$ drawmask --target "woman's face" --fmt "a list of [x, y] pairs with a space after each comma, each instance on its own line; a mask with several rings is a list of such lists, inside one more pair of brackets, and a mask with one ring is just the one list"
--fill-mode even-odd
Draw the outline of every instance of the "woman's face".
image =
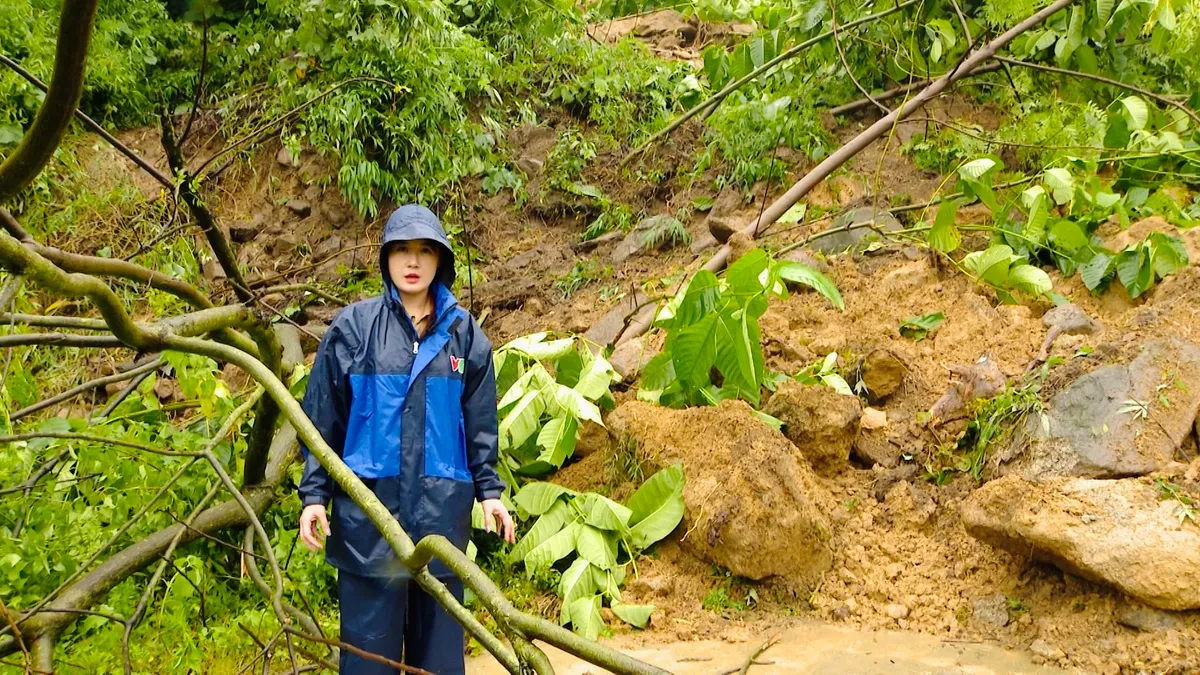
[[439, 246], [431, 240], [411, 240], [391, 244], [388, 249], [387, 262], [389, 273], [393, 282], [402, 296], [415, 296], [427, 292], [435, 277], [438, 268], [439, 256]]

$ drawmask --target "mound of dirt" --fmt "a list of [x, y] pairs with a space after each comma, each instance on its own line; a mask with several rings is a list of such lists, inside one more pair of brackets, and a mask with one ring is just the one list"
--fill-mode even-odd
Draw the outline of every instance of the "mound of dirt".
[[674, 410], [639, 402], [625, 403], [608, 416], [607, 425], [619, 442], [634, 441], [647, 474], [682, 461], [686, 478], [682, 544], [690, 552], [739, 576], [758, 580], [779, 575], [797, 583], [815, 582], [831, 565], [829, 510], [832, 502], [798, 452], [784, 437], [753, 416], [751, 407], [742, 402], [727, 401], [717, 407]]
[[982, 540], [1020, 555], [1031, 555], [1086, 579], [1109, 584], [1154, 607], [1173, 610], [1200, 609], [1200, 527], [1184, 522], [1175, 514], [1180, 505], [1174, 500], [1161, 500], [1151, 481], [1144, 479], [1104, 480], [1064, 479], [1030, 482], [1013, 475], [989, 483], [974, 492], [962, 507], [962, 518], [968, 532]]
[[846, 464], [854, 441], [862, 411], [862, 405], [858, 398], [839, 394], [829, 387], [805, 385], [795, 381], [783, 382], [765, 407], [764, 412], [784, 422], [786, 435], [815, 469], [823, 473], [835, 472]]

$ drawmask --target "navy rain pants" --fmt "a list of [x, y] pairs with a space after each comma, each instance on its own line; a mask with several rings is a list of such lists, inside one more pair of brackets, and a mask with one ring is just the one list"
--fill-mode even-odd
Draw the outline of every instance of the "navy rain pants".
[[[359, 576], [340, 571], [338, 589], [341, 610], [341, 640], [360, 649], [440, 675], [464, 675], [464, 630], [433, 597], [429, 595], [409, 578], [385, 579]], [[396, 669], [352, 654], [342, 649], [338, 668], [342, 675], [395, 675]], [[463, 599], [463, 585], [459, 579], [448, 579], [443, 581], [461, 603]]]

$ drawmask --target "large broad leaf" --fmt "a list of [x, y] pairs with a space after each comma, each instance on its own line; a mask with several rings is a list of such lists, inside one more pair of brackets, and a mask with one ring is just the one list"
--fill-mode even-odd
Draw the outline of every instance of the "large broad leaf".
[[574, 601], [581, 598], [594, 596], [602, 590], [597, 580], [603, 573], [598, 570], [585, 559], [580, 557], [575, 560], [562, 576], [559, 590], [562, 601], [560, 616], [560, 623], [564, 625], [570, 623], [570, 607]]
[[931, 247], [940, 252], [947, 253], [954, 251], [961, 245], [961, 236], [955, 224], [955, 220], [958, 207], [957, 202], [953, 200], [945, 200], [940, 205], [933, 225], [928, 234], [928, 241]]
[[639, 629], [643, 629], [649, 624], [650, 618], [655, 609], [655, 605], [634, 605], [617, 603], [612, 605], [611, 609], [616, 616], [627, 623]]
[[1010, 284], [1015, 289], [1023, 291], [1036, 297], [1040, 297], [1050, 292], [1053, 288], [1049, 276], [1041, 269], [1031, 265], [1024, 264], [1013, 267], [1010, 272]]
[[632, 516], [632, 511], [628, 508], [601, 495], [593, 494], [587, 505], [585, 523], [601, 530], [621, 531], [626, 529]]
[[709, 372], [716, 361], [717, 353], [717, 338], [720, 322], [717, 314], [713, 313], [706, 316], [696, 323], [680, 331], [673, 341], [670, 350], [675, 372], [682, 381], [696, 387], [706, 385], [709, 380]]
[[1075, 251], [1088, 245], [1089, 241], [1087, 236], [1081, 227], [1071, 220], [1061, 219], [1053, 223], [1049, 230], [1049, 240], [1058, 250], [1069, 252]]
[[769, 257], [766, 252], [761, 249], [756, 248], [745, 254], [730, 266], [726, 275], [730, 290], [739, 295], [752, 295], [760, 292], [764, 289], [761, 278], [769, 263]]
[[645, 482], [626, 502], [632, 513], [630, 521], [630, 542], [637, 551], [641, 551], [670, 534], [680, 522], [684, 514], [683, 490], [685, 482], [683, 464], [677, 464], [658, 472]]
[[498, 410], [503, 411], [530, 392], [543, 389], [554, 382], [553, 378], [540, 363], [535, 363], [511, 385], [497, 405]]
[[587, 527], [577, 522], [572, 522], [529, 551], [523, 558], [528, 573], [532, 575], [535, 570], [546, 568], [575, 551], [577, 539], [582, 529]]
[[1009, 266], [1019, 257], [1015, 256], [1011, 248], [1006, 245], [1001, 244], [992, 246], [985, 250], [974, 252], [964, 257], [963, 262], [965, 268], [971, 273], [984, 281], [998, 286], [1007, 282]]
[[1100, 24], [1106, 24], [1111, 16], [1115, 5], [1115, 0], [1096, 0], [1096, 15]]
[[660, 353], [652, 359], [643, 370], [639, 385], [638, 400], [658, 404], [663, 392], [677, 382], [674, 369], [673, 357], [672, 353]]
[[1056, 204], [1062, 205], [1070, 202], [1074, 195], [1075, 187], [1075, 180], [1073, 175], [1065, 168], [1053, 168], [1046, 170], [1043, 180], [1046, 186], [1050, 191]]
[[569, 415], [562, 417], [557, 417], [548, 421], [539, 434], [537, 442], [542, 451], [538, 459], [559, 468], [565, 460], [573, 454], [576, 446], [578, 423], [577, 419]]
[[1141, 130], [1145, 128], [1149, 119], [1149, 109], [1145, 101], [1136, 96], [1130, 96], [1120, 100], [1126, 114], [1130, 130]]
[[[1118, 277], [1121, 283], [1128, 291], [1131, 297], [1135, 298], [1148, 289], [1152, 279], [1153, 269], [1151, 260], [1144, 247], [1140, 245], [1122, 252], [1117, 256], [1115, 264]], [[1143, 270], [1150, 270], [1150, 281], [1146, 280]]]
[[619, 378], [611, 364], [600, 355], [596, 355], [591, 362], [584, 367], [577, 382], [573, 388], [587, 399], [594, 401], [608, 393], [611, 384]]
[[514, 498], [514, 503], [528, 515], [539, 516], [546, 513], [559, 502], [559, 497], [565, 494], [569, 495], [574, 494], [571, 490], [555, 484], [546, 482], [533, 482], [520, 489]]
[[590, 421], [602, 426], [603, 424], [599, 409], [595, 404], [588, 400], [578, 391], [569, 387], [557, 384], [552, 388], [553, 399], [547, 410], [556, 416], [563, 414], [584, 420]]
[[606, 570], [616, 567], [617, 547], [617, 539], [615, 534], [584, 524], [579, 527], [575, 547], [580, 555], [598, 568]]
[[1157, 232], [1149, 235], [1147, 239], [1151, 249], [1155, 273], [1160, 279], [1172, 274], [1189, 264], [1189, 255], [1185, 246], [1179, 238], [1169, 235]]
[[816, 291], [828, 300], [839, 310], [844, 310], [844, 302], [835, 284], [825, 275], [801, 263], [791, 262], [782, 262], [777, 264], [776, 271], [780, 278], [787, 282], [808, 287]]
[[516, 447], [521, 445], [535, 433], [539, 431], [541, 415], [546, 411], [546, 400], [545, 392], [540, 390], [527, 392], [505, 416], [499, 425], [499, 432], [502, 445], [506, 447]]
[[719, 279], [709, 270], [700, 270], [689, 283], [686, 291], [683, 295], [675, 314], [676, 320], [675, 327], [682, 327], [691, 325], [703, 317], [715, 311], [721, 296]]
[[572, 602], [569, 613], [571, 617], [571, 621], [574, 631], [590, 640], [597, 639], [604, 625], [600, 612], [602, 598], [599, 594], [594, 596], [580, 598]]
[[574, 347], [574, 340], [570, 337], [546, 342], [542, 341], [547, 337], [547, 333], [538, 333], [517, 338], [505, 345], [501, 349], [509, 349], [521, 352], [535, 360], [556, 360], [571, 351]]
[[511, 550], [508, 558], [510, 563], [515, 563], [525, 559], [529, 552], [540, 546], [551, 537], [561, 532], [564, 528], [575, 516], [568, 505], [563, 500], [556, 500], [549, 511], [544, 514], [537, 520], [529, 531]]
[[959, 167], [958, 172], [963, 179], [969, 181], [980, 181], [988, 174], [1000, 165], [995, 159], [985, 157], [968, 162]]
[[1110, 275], [1112, 258], [1106, 254], [1102, 253], [1097, 253], [1090, 261], [1081, 267], [1079, 271], [1081, 279], [1087, 288], [1091, 291], [1095, 291], [1101, 288]]

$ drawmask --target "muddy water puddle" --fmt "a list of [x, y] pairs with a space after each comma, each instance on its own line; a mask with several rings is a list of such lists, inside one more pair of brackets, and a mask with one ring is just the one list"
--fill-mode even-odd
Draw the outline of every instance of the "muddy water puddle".
[[[778, 642], [760, 655], [750, 671], [752, 675], [779, 673], [870, 675], [1051, 675], [1062, 671], [1033, 663], [1027, 653], [1010, 651], [995, 645], [970, 642], [953, 642], [917, 633], [860, 631], [818, 623], [799, 625], [780, 633]], [[715, 675], [740, 669], [750, 655], [772, 635], [768, 634], [736, 642], [723, 642], [710, 640], [645, 644], [627, 647], [619, 640], [612, 644], [630, 655], [679, 675]], [[577, 675], [608, 673], [551, 648], [546, 650], [558, 674]], [[469, 675], [500, 675], [505, 671], [488, 656], [472, 659], [467, 668]]]

